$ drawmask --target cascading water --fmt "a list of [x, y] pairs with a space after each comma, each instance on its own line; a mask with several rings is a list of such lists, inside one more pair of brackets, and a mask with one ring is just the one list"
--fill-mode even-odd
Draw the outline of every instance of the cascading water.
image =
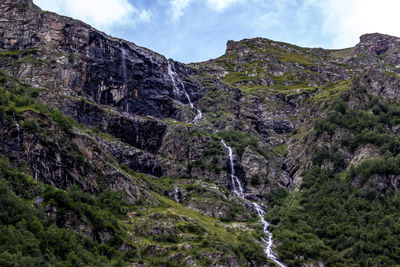
[[180, 203], [180, 198], [179, 196], [180, 192], [178, 187], [176, 186], [175, 185], [173, 193], [174, 199], [176, 202]]
[[174, 78], [175, 74], [175, 73], [172, 69], [172, 67], [169, 61], [168, 62], [168, 75], [169, 75], [171, 80], [173, 84], [173, 91], [175, 96], [179, 96], [179, 92], [180, 93], [178, 88], [176, 84], [175, 77]]
[[191, 122], [194, 124], [195, 124], [201, 120], [203, 115], [201, 111], [199, 110], [197, 110], [197, 114], [193, 121]]
[[194, 106], [192, 102], [191, 101], [190, 97], [186, 91], [185, 88], [184, 84], [181, 82], [180, 83], [180, 84], [187, 99], [190, 107], [193, 109], [194, 109]]
[[14, 112], [13, 114], [13, 118], [17, 131], [17, 151], [21, 150], [20, 149], [20, 126], [17, 121]]
[[[282, 267], [288, 267], [280, 261], [272, 249], [273, 242], [272, 235], [268, 230], [269, 224], [264, 218], [265, 212], [257, 203], [253, 202], [253, 206], [257, 213], [260, 218], [261, 223], [263, 227], [263, 231], [268, 237], [268, 239], [262, 239], [266, 246], [264, 251], [267, 257], [279, 266]], [[228, 146], [224, 140], [221, 140], [221, 142], [228, 151], [229, 152], [229, 156], [231, 171], [231, 181], [234, 193], [240, 198], [244, 199], [244, 193], [243, 188], [240, 181], [238, 177], [235, 176], [234, 163], [234, 157], [232, 148]]]
[[136, 117], [134, 120], [135, 120], [135, 135], [136, 145], [140, 144], [139, 143], [139, 124], [140, 126], [139, 121]]
[[122, 48], [121, 49], [122, 64], [121, 69], [122, 67], [122, 73], [124, 81], [124, 88], [125, 86], [127, 81], [127, 77], [126, 62], [126, 50]]
[[[172, 66], [168, 60], [168, 75], [169, 75], [173, 85], [173, 90], [174, 94], [176, 97], [180, 97], [182, 93], [181, 92], [178, 87], [175, 78], [178, 75], [173, 71]], [[181, 86], [183, 93], [187, 99], [188, 102], [190, 107], [193, 109], [195, 109], [195, 108], [188, 93], [186, 92], [185, 87], [182, 81], [178, 81]], [[198, 122], [202, 119], [202, 112], [196, 108], [197, 114], [192, 123], [196, 124]]]
[[259, 217], [260, 217], [261, 223], [263, 226], [263, 232], [267, 235], [268, 239], [262, 239], [265, 244], [265, 253], [269, 259], [270, 259], [279, 266], [282, 267], [288, 267], [283, 263], [281, 262], [273, 251], [272, 249], [273, 241], [272, 237], [272, 233], [269, 232], [268, 227], [269, 229], [269, 224], [264, 218], [265, 212], [258, 204], [253, 202], [254, 203], [252, 203]]
[[155, 174], [155, 170], [156, 168], [158, 163], [156, 162], [155, 161], [153, 165], [152, 172], [150, 173]]
[[234, 160], [233, 151], [231, 147], [227, 146], [226, 142], [223, 140], [221, 141], [225, 148], [228, 149], [229, 153], [230, 164], [231, 170], [231, 181], [234, 193], [241, 198], [244, 198], [244, 195], [242, 186], [237, 176], [235, 176], [234, 164]]

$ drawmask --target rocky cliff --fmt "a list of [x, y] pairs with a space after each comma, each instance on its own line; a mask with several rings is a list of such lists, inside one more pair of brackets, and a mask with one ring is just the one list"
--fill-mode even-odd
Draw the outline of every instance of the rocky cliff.
[[[398, 235], [399, 216], [384, 207], [397, 207], [400, 171], [398, 167], [399, 142], [400, 38], [376, 33], [363, 35], [356, 47], [341, 50], [311, 49], [260, 38], [228, 42], [225, 54], [215, 60], [185, 65], [129, 42], [109, 36], [82, 22], [41, 10], [29, 0], [1, 0], [0, 5], [0, 149], [1, 199], [4, 211], [0, 217], [2, 235], [0, 265], [50, 262], [69, 265], [194, 266], [272, 266], [281, 264], [290, 266], [389, 265], [399, 260], [395, 242], [388, 237]], [[270, 233], [259, 223], [261, 205], [275, 237], [269, 246], [265, 239]], [[26, 248], [21, 240], [12, 244], [8, 239], [28, 233], [34, 248]], [[382, 233], [382, 225], [374, 219], [384, 216], [390, 232]], [[371, 248], [369, 241], [379, 236], [387, 243]], [[24, 210], [18, 218], [7, 206]], [[371, 214], [370, 207], [375, 207], [376, 215]], [[275, 252], [264, 254], [271, 246]]]

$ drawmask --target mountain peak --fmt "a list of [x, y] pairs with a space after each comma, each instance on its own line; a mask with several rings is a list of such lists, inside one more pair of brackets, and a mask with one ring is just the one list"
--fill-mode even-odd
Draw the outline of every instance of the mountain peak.
[[387, 35], [389, 34], [384, 34], [376, 32], [377, 33], [370, 33], [364, 34], [360, 36], [360, 41], [361, 43], [366, 42], [374, 41], [391, 40], [400, 40], [400, 38], [395, 36]]
[[356, 52], [359, 53], [366, 53], [364, 52], [371, 53], [377, 55], [379, 55], [385, 52], [390, 49], [395, 48], [400, 48], [400, 38], [394, 36], [378, 33], [368, 33], [370, 34], [365, 34], [361, 36], [360, 37], [360, 43], [356, 45]]

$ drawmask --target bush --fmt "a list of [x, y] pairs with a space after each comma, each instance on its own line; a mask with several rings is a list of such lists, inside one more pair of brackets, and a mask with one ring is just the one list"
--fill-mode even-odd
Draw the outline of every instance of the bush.
[[256, 186], [260, 184], [260, 178], [257, 176], [252, 176], [251, 181], [250, 179], [250, 183], [252, 186]]
[[235, 154], [239, 156], [240, 157], [242, 156], [246, 147], [251, 146], [252, 146], [257, 149], [258, 147], [258, 142], [256, 138], [247, 134], [243, 132], [235, 131], [224, 131], [220, 133], [221, 138], [223, 139], [229, 144], [233, 147]]
[[38, 133], [39, 129], [40, 128], [38, 122], [37, 124], [37, 120], [26, 120], [22, 123], [21, 127], [24, 131], [32, 133]]
[[56, 110], [51, 113], [51, 116], [54, 121], [55, 121], [60, 128], [62, 130], [65, 132], [69, 132], [72, 130], [74, 123], [73, 119], [71, 117], [64, 115], [61, 111], [57, 110]]

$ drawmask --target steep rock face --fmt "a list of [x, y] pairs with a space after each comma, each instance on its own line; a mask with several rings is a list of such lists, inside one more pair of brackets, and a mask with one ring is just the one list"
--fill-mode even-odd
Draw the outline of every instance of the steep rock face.
[[378, 97], [381, 97], [398, 101], [400, 98], [400, 81], [397, 75], [393, 73], [384, 71], [380, 69], [370, 69], [358, 80], [361, 86], [363, 86], [366, 88], [367, 92]]
[[[42, 12], [29, 1], [2, 1], [1, 8], [3, 19], [0, 23], [0, 36], [3, 41], [0, 45], [0, 49], [7, 50], [25, 50], [29, 49], [45, 61], [49, 57], [53, 58], [50, 64], [57, 65], [57, 68], [50, 68], [46, 63], [36, 67], [34, 62], [21, 62], [18, 67], [8, 71], [16, 73], [29, 84], [51, 89], [52, 92], [46, 93], [49, 98], [49, 102], [62, 101], [57, 95], [62, 94], [86, 97], [95, 102], [116, 107], [120, 111], [142, 115], [150, 115], [158, 117], [178, 117], [177, 112], [182, 102], [187, 103], [187, 99], [183, 93], [174, 94], [173, 83], [168, 73], [168, 62], [164, 57], [146, 49], [125, 41], [110, 37], [92, 28], [87, 24], [65, 17], [61, 17], [53, 13]], [[186, 92], [195, 100], [199, 90], [195, 85], [186, 79], [187, 71], [182, 64], [171, 62], [172, 69], [185, 87]]]
[[60, 134], [58, 126], [50, 122], [48, 117], [40, 117], [35, 113], [27, 113], [24, 120], [27, 121], [35, 120], [40, 121], [40, 127], [45, 131], [41, 133], [33, 132], [27, 128], [19, 128], [19, 117], [16, 117], [15, 121], [10, 121], [2, 114], [0, 119], [2, 132], [1, 145], [1, 154], [15, 160], [20, 164], [24, 161], [29, 167], [33, 178], [38, 181], [55, 186], [62, 189], [65, 189], [73, 185], [77, 185], [84, 190], [93, 194], [97, 194], [99, 190], [99, 186], [106, 186], [114, 191], [121, 191], [125, 193], [131, 201], [139, 199], [143, 193], [144, 184], [133, 182], [124, 174], [113, 166], [96, 142], [89, 137], [79, 132], [64, 134]]
[[126, 114], [113, 113], [103, 109], [93, 104], [83, 101], [71, 101], [65, 108], [67, 114], [75, 118], [78, 123], [82, 123], [91, 127], [108, 133], [135, 147], [145, 150], [152, 153], [157, 153], [162, 143], [163, 136], [165, 135], [167, 127], [164, 123], [147, 118], [146, 120], [139, 117], [133, 117]]
[[400, 38], [388, 35], [381, 34], [377, 33], [371, 34], [365, 34], [360, 37], [360, 43], [355, 46], [355, 52], [359, 54], [366, 53], [378, 56], [384, 54], [386, 51], [393, 55], [387, 59], [389, 59], [389, 64], [395, 65], [400, 63], [399, 47], [400, 45]]

